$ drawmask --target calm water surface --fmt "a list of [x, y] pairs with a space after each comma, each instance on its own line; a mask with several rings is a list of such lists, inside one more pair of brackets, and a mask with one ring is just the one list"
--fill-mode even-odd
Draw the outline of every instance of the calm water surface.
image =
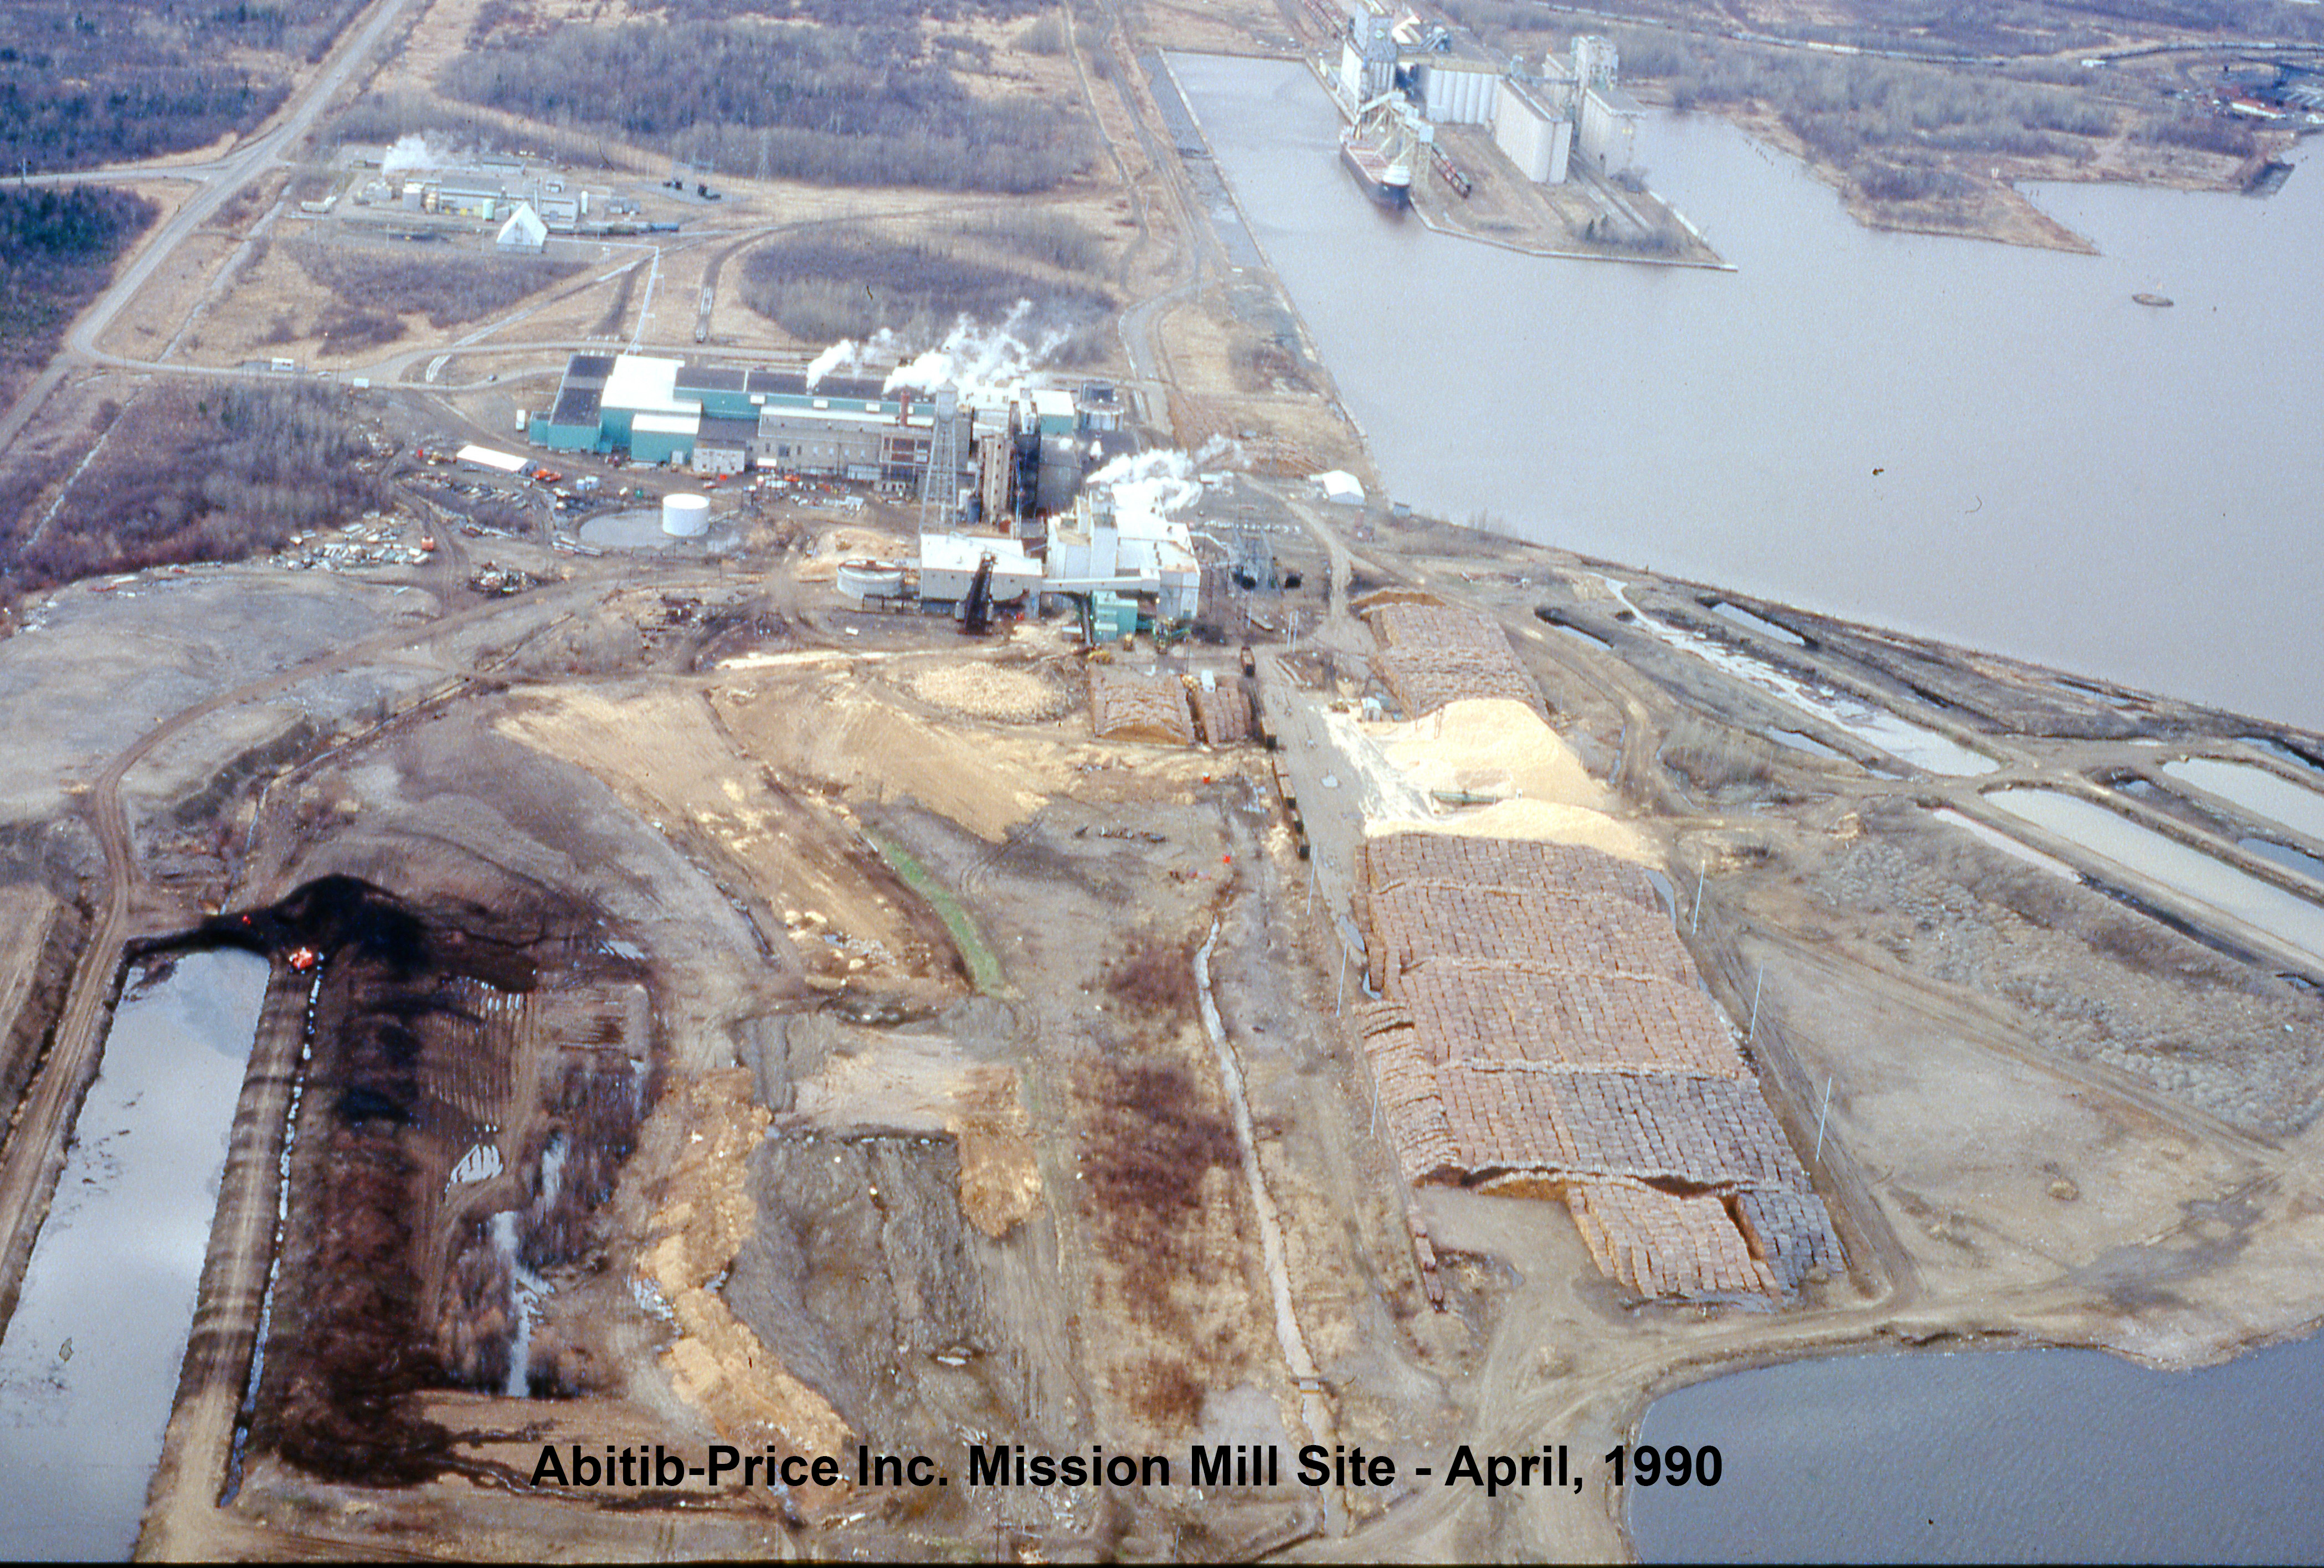
[[100, 1071], [83, 1104], [51, 1212], [35, 1241], [17, 1308], [0, 1343], [0, 1557], [125, 1559], [131, 1552], [177, 1386], [233, 1120], [268, 979], [267, 961], [246, 953], [219, 952], [186, 957], [169, 979], [122, 1001], [107, 1037]]
[[2310, 1341], [2187, 1374], [2155, 1373], [2095, 1351], [2053, 1351], [1977, 1354], [1868, 1355], [1789, 1364], [1701, 1383], [1657, 1400], [1641, 1425], [1641, 1443], [1719, 1446], [1725, 1471], [1716, 1488], [1632, 1488], [1628, 1500], [1632, 1537], [1644, 1561], [1895, 1561], [2324, 1562], [2324, 1342]]
[[[1336, 115], [1305, 68], [1268, 61], [1171, 56], [1231, 187], [1301, 311], [1397, 499], [1462, 522], [1484, 516], [1519, 536], [2313, 727], [2324, 727], [2315, 586], [2324, 563], [2324, 456], [2311, 382], [2324, 347], [2324, 171], [2310, 158], [2273, 199], [2085, 186], [2041, 187], [2034, 199], [2106, 253], [2096, 258], [1858, 228], [1802, 169], [1709, 116], [1655, 116], [1646, 135], [1652, 179], [1740, 270], [1732, 274], [1529, 258], [1431, 234], [1365, 203], [1335, 162]], [[2172, 310], [2133, 304], [2141, 290], [2175, 298]]]

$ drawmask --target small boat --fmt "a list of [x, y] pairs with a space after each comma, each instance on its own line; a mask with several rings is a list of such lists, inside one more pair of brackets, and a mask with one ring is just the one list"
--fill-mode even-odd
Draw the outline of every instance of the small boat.
[[2175, 302], [2168, 297], [2160, 294], [2149, 292], [2139, 292], [2132, 296], [2135, 302], [2144, 306], [2157, 308], [2171, 308]]

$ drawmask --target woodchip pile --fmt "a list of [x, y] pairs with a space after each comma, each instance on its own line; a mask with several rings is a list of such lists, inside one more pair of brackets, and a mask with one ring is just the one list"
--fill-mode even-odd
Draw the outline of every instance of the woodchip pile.
[[1056, 717], [1070, 706], [1070, 700], [1055, 681], [1030, 670], [985, 663], [960, 662], [915, 670], [905, 683], [913, 695], [923, 701], [973, 717], [1007, 722], [1034, 722]]
[[1812, 1267], [1836, 1268], [1840, 1252], [1827, 1213], [1641, 870], [1596, 851], [1558, 844], [1404, 834], [1370, 840], [1364, 849], [1357, 909], [1380, 1000], [1356, 1012], [1381, 1104], [1410, 1178], [1563, 1195], [1601, 1269], [1647, 1295], [1682, 1295], [1793, 1288]]
[[1194, 741], [1193, 724], [1184, 685], [1176, 675], [1159, 672], [1142, 674], [1116, 666], [1093, 666], [1090, 672], [1090, 696], [1095, 734], [1100, 738], [1145, 741], [1166, 744], [1191, 745]]
[[1373, 662], [1408, 717], [1416, 718], [1460, 699], [1506, 698], [1520, 701], [1546, 716], [1545, 706], [1496, 623], [1481, 613], [1436, 604], [1388, 603], [1377, 604], [1364, 613], [1382, 648]]

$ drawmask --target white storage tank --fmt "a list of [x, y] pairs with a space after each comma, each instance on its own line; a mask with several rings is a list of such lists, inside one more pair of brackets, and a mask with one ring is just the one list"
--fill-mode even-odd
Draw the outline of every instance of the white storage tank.
[[861, 559], [844, 561], [837, 570], [836, 584], [839, 594], [849, 602], [861, 605], [871, 600], [900, 598], [903, 593], [904, 571], [901, 566], [879, 560]]
[[665, 535], [674, 538], [696, 538], [703, 536], [707, 530], [709, 503], [704, 495], [687, 493], [673, 493], [665, 498], [662, 507], [662, 529]]

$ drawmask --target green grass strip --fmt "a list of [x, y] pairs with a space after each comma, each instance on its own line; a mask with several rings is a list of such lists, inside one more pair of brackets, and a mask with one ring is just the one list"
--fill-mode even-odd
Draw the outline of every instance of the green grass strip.
[[920, 862], [901, 846], [880, 834], [865, 828], [863, 835], [904, 881], [935, 908], [968, 965], [974, 986], [982, 993], [999, 996], [1005, 989], [1003, 973], [996, 954], [986, 945], [973, 919], [948, 890], [942, 886]]

